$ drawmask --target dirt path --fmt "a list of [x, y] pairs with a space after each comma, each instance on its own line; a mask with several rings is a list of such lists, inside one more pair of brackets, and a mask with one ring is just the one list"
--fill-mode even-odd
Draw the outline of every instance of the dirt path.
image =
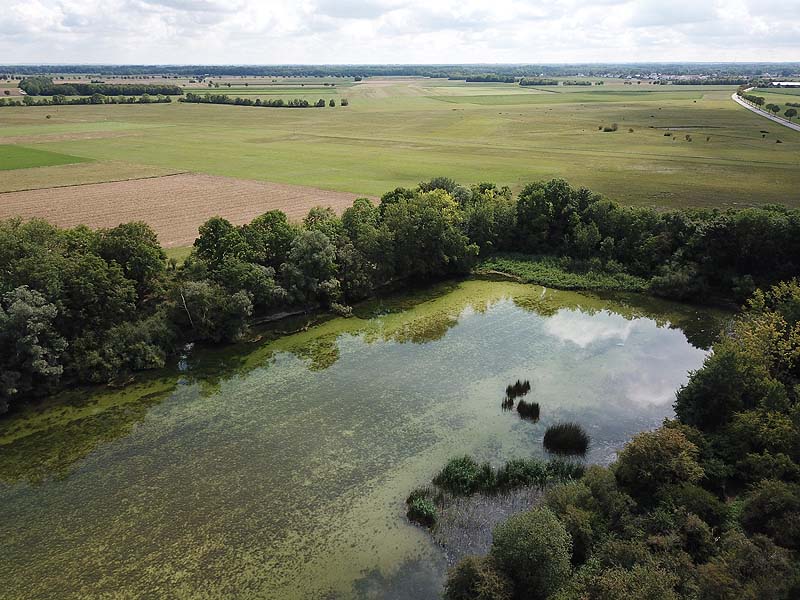
[[146, 179], [79, 185], [69, 187], [0, 193], [0, 219], [12, 217], [43, 218], [58, 226], [69, 227], [84, 224], [95, 228], [112, 227], [124, 222], [143, 220], [155, 229], [163, 247], [190, 246], [196, 238], [198, 227], [210, 217], [218, 215], [226, 218], [235, 224], [242, 224], [269, 210], [281, 209], [293, 220], [301, 220], [313, 206], [329, 207], [340, 213], [359, 196], [355, 194], [325, 190], [309, 187], [248, 180], [200, 174], [177, 174]]

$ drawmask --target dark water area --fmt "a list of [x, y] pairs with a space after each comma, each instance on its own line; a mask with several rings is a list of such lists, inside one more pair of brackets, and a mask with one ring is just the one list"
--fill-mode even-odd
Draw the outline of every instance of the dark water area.
[[[428, 481], [449, 457], [467, 453], [498, 464], [510, 458], [543, 455], [542, 439], [547, 426], [564, 420], [579, 423], [592, 437], [586, 461], [608, 463], [631, 436], [671, 416], [675, 392], [702, 363], [712, 339], [730, 315], [639, 297], [600, 297], [505, 282], [471, 280], [363, 304], [352, 319], [332, 319], [277, 339], [266, 331], [261, 339], [222, 350], [191, 350], [173, 367], [120, 390], [76, 390], [53, 399], [46, 408], [32, 407], [0, 422], [0, 596], [13, 598], [437, 598], [446, 568], [443, 554], [426, 533], [405, 521], [403, 501], [410, 490]], [[523, 400], [540, 405], [539, 419], [523, 419], [502, 405], [507, 386], [517, 381], [531, 385]]]

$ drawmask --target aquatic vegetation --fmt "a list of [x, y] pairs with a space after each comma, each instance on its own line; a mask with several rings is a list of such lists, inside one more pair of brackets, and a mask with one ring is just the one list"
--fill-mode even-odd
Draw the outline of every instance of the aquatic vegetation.
[[507, 386], [506, 391], [506, 397], [513, 399], [527, 395], [531, 389], [531, 385], [529, 380], [526, 380], [523, 382], [518, 379], [514, 384]]
[[518, 279], [524, 283], [531, 283], [566, 290], [612, 290], [634, 292], [644, 292], [649, 288], [648, 280], [619, 271], [614, 271], [602, 265], [568, 258], [558, 258], [550, 256], [539, 256], [509, 253], [495, 255], [484, 260], [475, 267], [476, 274], [491, 273], [503, 273]]
[[451, 459], [433, 479], [433, 483], [437, 486], [455, 495], [468, 495], [477, 491], [479, 487], [479, 480], [481, 473], [481, 468], [478, 462], [470, 456], [466, 455]]
[[[536, 458], [511, 459], [496, 470], [487, 462], [479, 463], [470, 456], [452, 458], [434, 478], [432, 483], [442, 490], [456, 496], [465, 496], [480, 492], [490, 494], [508, 491], [523, 487], [536, 487], [543, 488], [553, 483], [568, 481], [582, 477], [584, 468], [581, 464], [555, 459], [547, 462]], [[423, 492], [412, 492], [408, 503]], [[421, 488], [428, 493], [429, 488]]]
[[590, 437], [580, 425], [576, 423], [569, 422], [567, 423], [561, 423], [549, 426], [545, 433], [543, 441], [544, 448], [550, 453], [562, 455], [585, 455], [590, 443]]
[[420, 497], [416, 497], [408, 506], [407, 515], [408, 519], [425, 527], [431, 528], [436, 524], [437, 518], [437, 513], [435, 504], [430, 498]]
[[517, 411], [520, 417], [524, 419], [533, 421], [535, 422], [539, 420], [540, 410], [539, 402], [527, 402], [524, 400], [520, 400], [517, 405]]

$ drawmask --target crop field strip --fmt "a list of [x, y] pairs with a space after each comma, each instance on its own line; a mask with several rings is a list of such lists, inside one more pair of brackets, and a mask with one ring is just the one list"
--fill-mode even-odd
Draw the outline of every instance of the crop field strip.
[[158, 234], [161, 244], [166, 247], [190, 246], [196, 238], [198, 227], [210, 217], [219, 215], [237, 224], [249, 222], [257, 216], [273, 209], [283, 210], [292, 220], [301, 220], [313, 206], [329, 207], [340, 213], [352, 203], [357, 194], [334, 192], [295, 185], [276, 184], [200, 174], [177, 174], [168, 176], [66, 187], [57, 189], [44, 189], [0, 194], [0, 219], [18, 216], [24, 218], [43, 218], [59, 226], [70, 227], [82, 224], [97, 228], [115, 226], [123, 222], [142, 220], [150, 224]]

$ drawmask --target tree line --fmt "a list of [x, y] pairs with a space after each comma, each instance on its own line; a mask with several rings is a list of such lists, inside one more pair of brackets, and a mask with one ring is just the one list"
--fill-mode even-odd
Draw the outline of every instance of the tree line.
[[[209, 94], [205, 94], [201, 95], [192, 93], [187, 93], [185, 97], [179, 99], [179, 102], [192, 103], [221, 104], [243, 106], [257, 106], [279, 108], [295, 108], [326, 107], [326, 100], [320, 99], [313, 104], [307, 100], [298, 98], [284, 101], [282, 98], [274, 99], [256, 99], [237, 97], [233, 98], [227, 95]], [[335, 107], [336, 103], [335, 99], [330, 99], [327, 103], [328, 106]], [[341, 106], [349, 106], [349, 101], [343, 98], [340, 102]]]
[[59, 106], [82, 105], [109, 104], [141, 104], [164, 103], [171, 103], [173, 99], [169, 96], [151, 96], [147, 94], [137, 97], [133, 96], [129, 97], [123, 96], [115, 97], [96, 93], [86, 97], [69, 97], [61, 95], [56, 95], [51, 98], [35, 98], [31, 96], [25, 96], [21, 99], [4, 98], [0, 98], [0, 107], [7, 106]]
[[652, 293], [699, 302], [717, 297], [739, 301], [756, 290], [797, 275], [800, 252], [800, 212], [776, 206], [733, 211], [701, 210], [664, 212], [623, 206], [584, 189], [574, 189], [561, 179], [530, 184], [515, 197], [508, 188], [486, 183], [465, 187], [447, 178], [436, 178], [413, 188], [398, 188], [385, 194], [378, 205], [360, 198], [339, 217], [329, 209], [313, 208], [301, 224], [290, 223], [283, 212], [271, 211], [240, 227], [216, 216], [201, 226], [192, 255], [180, 268], [167, 262], [153, 230], [142, 222], [96, 231], [83, 227], [61, 230], [43, 221], [5, 220], [0, 226], [0, 403], [6, 408], [23, 399], [45, 395], [68, 384], [117, 381], [133, 372], [162, 366], [184, 341], [228, 342], [243, 336], [252, 317], [295, 309], [322, 307], [346, 315], [351, 305], [388, 285], [402, 286], [404, 281], [434, 279], [469, 273], [478, 258], [500, 252], [561, 256], [597, 269], [635, 275], [646, 280]]
[[20, 81], [19, 88], [31, 96], [90, 96], [94, 94], [100, 94], [106, 96], [139, 96], [147, 94], [153, 96], [163, 95], [170, 96], [183, 94], [182, 88], [174, 85], [136, 84], [75, 83], [54, 83], [52, 77], [28, 77]]
[[[566, 600], [601, 599], [660, 600], [699, 599], [790, 599], [800, 597], [800, 307], [800, 283], [796, 279], [753, 294], [745, 311], [718, 341], [702, 367], [676, 395], [676, 419], [666, 421], [659, 429], [634, 436], [610, 467], [593, 466], [571, 473], [572, 481], [553, 484], [545, 479], [539, 486], [546, 488], [542, 502], [531, 510], [514, 515], [495, 529], [489, 556], [464, 558], [450, 571], [445, 590], [445, 600], [511, 600], [518, 598]], [[450, 474], [459, 482], [466, 479], [495, 494], [485, 482], [492, 469], [461, 469]], [[497, 473], [512, 481], [526, 481], [526, 461], [511, 461]]]

